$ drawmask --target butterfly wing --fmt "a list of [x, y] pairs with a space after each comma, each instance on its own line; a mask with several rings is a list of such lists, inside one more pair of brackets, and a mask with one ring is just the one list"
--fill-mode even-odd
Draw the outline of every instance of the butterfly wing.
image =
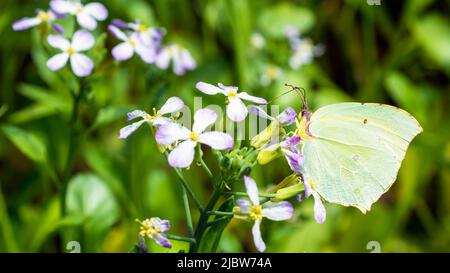
[[317, 191], [326, 201], [343, 205], [356, 207], [365, 213], [380, 196], [387, 191], [396, 179], [398, 171], [409, 144], [416, 135], [420, 133], [422, 129], [418, 122], [408, 112], [392, 106], [372, 103], [339, 103], [320, 108], [311, 117], [309, 125], [309, 131], [312, 137], [304, 141], [302, 149], [305, 159], [305, 172], [314, 182]]

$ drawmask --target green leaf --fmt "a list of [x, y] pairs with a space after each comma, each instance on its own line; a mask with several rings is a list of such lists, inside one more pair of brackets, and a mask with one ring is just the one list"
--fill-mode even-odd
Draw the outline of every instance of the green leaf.
[[110, 227], [115, 223], [119, 216], [119, 209], [116, 201], [113, 195], [102, 180], [94, 174], [88, 173], [76, 175], [69, 183], [66, 202], [67, 212], [67, 216], [73, 219], [84, 219], [82, 226], [84, 234], [84, 249], [93, 250], [98, 250]]
[[274, 38], [281, 38], [285, 37], [285, 30], [286, 26], [292, 26], [297, 27], [300, 33], [304, 33], [311, 29], [314, 24], [315, 20], [314, 14], [311, 10], [301, 7], [296, 6], [289, 3], [281, 3], [274, 6], [269, 7], [262, 13], [258, 19], [258, 25], [265, 34]]
[[15, 144], [19, 149], [22, 153], [35, 162], [42, 163], [46, 162], [46, 156], [47, 154], [46, 147], [42, 140], [32, 133], [19, 128], [14, 126], [7, 125], [0, 127], [9, 140]]
[[98, 127], [112, 122], [121, 118], [125, 119], [126, 115], [126, 113], [130, 111], [132, 107], [122, 106], [108, 106], [108, 107], [101, 109], [95, 121], [94, 126], [94, 127]]
[[414, 36], [419, 44], [433, 61], [440, 65], [448, 71], [446, 72], [450, 72], [450, 52], [449, 48], [450, 40], [450, 22], [443, 16], [436, 14], [431, 14], [415, 21], [412, 25], [412, 31]]
[[[223, 220], [216, 223], [208, 228], [204, 234], [199, 247], [199, 253], [210, 253], [215, 252], [220, 241], [220, 239], [224, 230], [232, 218], [230, 217], [219, 216], [215, 216], [213, 220], [222, 219], [223, 217]], [[234, 204], [233, 198], [229, 198], [220, 206], [219, 211], [230, 212], [232, 211]]]

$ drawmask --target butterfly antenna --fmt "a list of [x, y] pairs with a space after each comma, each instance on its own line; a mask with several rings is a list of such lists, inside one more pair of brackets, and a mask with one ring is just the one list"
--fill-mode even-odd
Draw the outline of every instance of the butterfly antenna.
[[303, 107], [304, 110], [308, 110], [308, 105], [307, 101], [306, 90], [303, 88], [299, 87], [286, 83], [285, 82], [285, 86], [290, 87], [291, 89], [291, 90], [287, 92], [296, 91], [300, 96], [302, 101]]

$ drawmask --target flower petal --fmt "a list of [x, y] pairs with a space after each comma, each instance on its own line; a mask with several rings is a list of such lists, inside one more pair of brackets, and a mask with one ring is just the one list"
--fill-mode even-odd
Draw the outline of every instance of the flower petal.
[[145, 111], [139, 110], [134, 110], [134, 111], [127, 113], [127, 120], [129, 121], [138, 117], [142, 117], [144, 119], [148, 118], [147, 117], [147, 113]]
[[244, 100], [250, 101], [259, 104], [267, 104], [267, 101], [263, 98], [252, 96], [250, 95], [246, 92], [241, 92], [237, 94], [238, 97]]
[[69, 58], [69, 55], [66, 53], [61, 53], [55, 55], [47, 61], [47, 66], [50, 70], [55, 71], [60, 69], [64, 66], [65, 66]]
[[196, 88], [200, 91], [206, 94], [210, 95], [214, 95], [220, 93], [225, 95], [225, 91], [222, 89], [211, 84], [203, 82], [199, 82], [196, 84]]
[[97, 26], [97, 22], [91, 15], [86, 12], [82, 12], [77, 14], [77, 21], [79, 25], [89, 30], [95, 30]]
[[144, 62], [150, 64], [155, 62], [156, 56], [155, 50], [153, 48], [144, 46], [145, 45], [141, 42], [137, 42], [135, 49], [136, 52], [141, 58]]
[[211, 147], [216, 150], [220, 150], [231, 149], [234, 145], [234, 141], [232, 137], [228, 134], [221, 132], [214, 131], [212, 132], [205, 132], [199, 135], [199, 142], [203, 144], [205, 144]]
[[274, 221], [280, 221], [290, 219], [294, 214], [294, 209], [291, 203], [285, 201], [274, 203], [269, 201], [269, 202], [264, 203], [262, 211], [262, 216]]
[[121, 129], [120, 130], [119, 139], [125, 139], [140, 127], [146, 120], [142, 120], [135, 122], [130, 125], [126, 126]]
[[265, 119], [271, 120], [275, 120], [276, 119], [267, 114], [267, 112], [260, 107], [258, 106], [253, 106], [250, 108], [250, 112]]
[[112, 49], [112, 54], [115, 59], [119, 61], [124, 61], [129, 59], [133, 56], [134, 52], [133, 47], [128, 42], [124, 42], [119, 44]]
[[237, 93], [238, 89], [238, 87], [234, 86], [228, 86], [221, 83], [218, 83], [218, 86], [225, 91], [225, 95], [227, 95], [232, 91], [236, 93]]
[[169, 67], [171, 56], [169, 47], [162, 47], [157, 53], [156, 59], [155, 63], [157, 67], [163, 70], [165, 70]]
[[76, 12], [75, 11], [76, 7], [76, 3], [68, 1], [62, 0], [54, 0], [50, 2], [50, 6], [53, 11], [59, 14], [63, 14]]
[[151, 122], [153, 126], [158, 126], [165, 125], [169, 123], [175, 123], [175, 121], [169, 118], [163, 117], [157, 117], [153, 119], [152, 118]]
[[163, 220], [158, 217], [152, 217], [151, 219], [155, 227], [159, 228], [160, 232], [164, 232], [169, 230], [171, 228], [169, 220]]
[[90, 3], [84, 6], [84, 11], [86, 12], [97, 20], [102, 21], [107, 19], [108, 15], [108, 11], [104, 5], [100, 3], [94, 2], [95, 3]]
[[50, 45], [55, 48], [57, 48], [63, 51], [66, 51], [70, 46], [70, 42], [66, 39], [60, 35], [54, 35], [50, 34], [52, 35], [48, 35], [47, 40]]
[[166, 102], [161, 108], [158, 112], [159, 114], [163, 115], [165, 114], [177, 112], [181, 110], [184, 106], [185, 105], [183, 101], [178, 97], [170, 97]]
[[314, 198], [314, 216], [317, 223], [322, 224], [325, 222], [326, 216], [326, 210], [324, 205], [323, 204], [319, 195], [316, 191], [313, 191], [312, 194]]
[[128, 23], [127, 23], [120, 19], [113, 19], [111, 23], [112, 25], [117, 27], [120, 28], [125, 29], [129, 27]]
[[199, 110], [194, 114], [194, 121], [193, 126], [192, 128], [194, 132], [199, 133], [205, 131], [207, 127], [211, 125], [216, 121], [217, 117], [217, 113], [214, 111], [208, 108], [204, 108]]
[[246, 214], [250, 212], [250, 209], [251, 205], [249, 201], [245, 199], [239, 199], [235, 201], [237, 202], [236, 203], [240, 209], [240, 213]]
[[254, 205], [259, 205], [259, 192], [257, 186], [255, 182], [251, 177], [245, 176], [244, 175], [244, 180], [245, 186], [247, 193], [249, 196], [249, 198]]
[[85, 30], [79, 30], [74, 33], [72, 41], [72, 46], [71, 44], [72, 49], [78, 52], [88, 50], [94, 46], [95, 40], [94, 36], [89, 32]]
[[247, 108], [243, 102], [237, 97], [229, 97], [229, 102], [227, 106], [227, 115], [230, 120], [237, 122], [243, 121], [247, 116], [248, 112]]
[[40, 24], [43, 21], [38, 17], [34, 17], [30, 18], [26, 17], [27, 18], [23, 18], [13, 23], [12, 27], [14, 31], [21, 31], [35, 26]]
[[189, 140], [186, 140], [181, 143], [175, 148], [171, 151], [168, 157], [169, 164], [173, 167], [184, 168], [189, 167], [192, 162], [194, 158], [195, 150], [197, 143], [193, 141]]
[[293, 108], [291, 107], [287, 107], [282, 113], [277, 116], [277, 120], [279, 121], [281, 125], [286, 126], [290, 125], [295, 122], [297, 115], [297, 114]]
[[110, 25], [109, 24], [108, 29], [110, 32], [112, 34], [117, 38], [120, 40], [125, 41], [129, 40], [128, 39], [128, 37], [124, 32], [114, 25]]
[[169, 124], [162, 125], [159, 127], [156, 133], [155, 137], [157, 142], [162, 145], [168, 145], [173, 143], [178, 140], [182, 140], [189, 139], [190, 137], [190, 131], [185, 127], [177, 123], [167, 123]]
[[84, 77], [89, 75], [91, 74], [94, 67], [93, 63], [86, 55], [77, 53], [70, 57], [71, 66], [74, 73], [76, 75], [80, 77]]
[[166, 235], [162, 233], [158, 233], [154, 239], [155, 241], [156, 242], [163, 247], [168, 248], [172, 248], [172, 246], [169, 240], [168, 240]]
[[256, 220], [252, 228], [253, 239], [256, 247], [259, 252], [264, 252], [266, 248], [266, 247], [261, 235], [260, 226], [261, 220]]

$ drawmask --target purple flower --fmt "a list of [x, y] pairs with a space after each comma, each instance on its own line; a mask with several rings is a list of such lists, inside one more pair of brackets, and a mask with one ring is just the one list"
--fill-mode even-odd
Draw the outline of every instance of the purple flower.
[[259, 192], [256, 184], [254, 180], [248, 176], [244, 176], [244, 180], [247, 193], [249, 197], [250, 201], [243, 199], [238, 199], [236, 202], [238, 206], [233, 210], [238, 218], [244, 216], [249, 220], [254, 221], [252, 232], [255, 245], [258, 251], [263, 252], [266, 247], [261, 235], [260, 228], [261, 222], [264, 217], [274, 221], [281, 221], [291, 219], [294, 213], [294, 209], [291, 203], [284, 201], [274, 203], [272, 202], [267, 202], [261, 205], [259, 201]]
[[59, 0], [52, 0], [50, 3], [51, 9], [55, 12], [59, 14], [70, 14], [76, 16], [77, 21], [79, 25], [87, 29], [92, 30], [96, 29], [97, 25], [97, 21], [103, 21], [107, 19], [108, 15], [108, 11], [104, 5], [100, 3], [95, 2], [84, 5], [79, 1]]
[[301, 139], [300, 136], [293, 136], [280, 143], [280, 145], [287, 161], [291, 169], [294, 173], [300, 174], [302, 171], [303, 166], [304, 162], [304, 158], [302, 154], [298, 150], [297, 146]]
[[137, 221], [141, 225], [139, 234], [143, 237], [147, 237], [153, 240], [157, 243], [163, 247], [167, 248], [171, 248], [172, 246], [170, 242], [167, 238], [167, 236], [164, 232], [168, 231], [170, 228], [170, 222], [167, 220], [162, 220], [157, 217], [153, 217], [149, 219], [146, 219], [142, 222], [138, 220]]
[[320, 196], [315, 189], [315, 185], [314, 181], [310, 179], [304, 173], [303, 177], [303, 181], [305, 188], [305, 197], [307, 198], [312, 195], [314, 199], [314, 216], [317, 223], [321, 224], [325, 222], [326, 216], [326, 211], [325, 207], [322, 202]]
[[14, 22], [12, 27], [14, 31], [20, 31], [28, 29], [41, 24], [44, 23], [50, 24], [57, 32], [62, 33], [63, 31], [62, 27], [52, 22], [58, 17], [52, 11], [48, 11], [46, 12], [42, 10], [37, 10], [36, 13], [37, 15], [34, 17], [26, 17]]
[[172, 120], [163, 116], [163, 115], [177, 112], [181, 110], [184, 106], [184, 102], [180, 98], [176, 97], [170, 97], [166, 102], [161, 108], [161, 109], [157, 111], [154, 108], [154, 113], [155, 114], [151, 115], [141, 110], [135, 110], [127, 114], [129, 121], [137, 118], [141, 116], [142, 119], [127, 126], [122, 128], [120, 131], [119, 139], [124, 139], [126, 138], [140, 127], [143, 123], [147, 122], [155, 126], [166, 124], [172, 122]]
[[167, 70], [172, 60], [173, 72], [177, 75], [182, 75], [186, 73], [186, 71], [192, 70], [196, 68], [196, 63], [192, 56], [188, 50], [177, 45], [168, 45], [170, 46], [165, 46], [159, 49], [156, 59], [156, 66], [163, 70]]
[[209, 95], [215, 95], [220, 93], [226, 96], [228, 104], [227, 107], [227, 115], [230, 120], [237, 122], [243, 121], [248, 115], [248, 111], [246, 106], [242, 100], [246, 100], [258, 104], [267, 104], [267, 101], [265, 99], [249, 95], [247, 92], [238, 92], [238, 87], [230, 86], [226, 86], [220, 83], [219, 82], [218, 87], [214, 86], [214, 85], [202, 82], [197, 82], [196, 86], [197, 89], [202, 92]]
[[176, 123], [169, 123], [159, 126], [155, 136], [158, 143], [162, 145], [166, 145], [175, 144], [175, 148], [170, 153], [168, 157], [169, 164], [173, 167], [184, 168], [188, 167], [193, 161], [195, 152], [195, 148], [199, 143], [207, 145], [216, 150], [223, 150], [232, 148], [234, 144], [233, 138], [229, 135], [225, 133], [216, 131], [204, 131], [217, 120], [217, 115], [213, 110], [205, 108], [197, 111], [194, 115], [194, 122], [192, 127], [192, 131], [181, 125]]
[[123, 42], [119, 44], [112, 49], [112, 54], [115, 59], [119, 61], [124, 61], [130, 59], [135, 53], [140, 56], [143, 61], [147, 63], [152, 63], [155, 61], [156, 53], [156, 48], [145, 45], [139, 38], [139, 34], [136, 32], [134, 32], [129, 36], [122, 31], [117, 27], [113, 25], [109, 25], [109, 31], [116, 37]]
[[71, 67], [75, 75], [79, 77], [84, 77], [91, 74], [94, 66], [93, 62], [85, 55], [78, 52], [89, 50], [95, 44], [95, 40], [91, 33], [84, 30], [80, 30], [76, 32], [75, 31], [71, 43], [61, 35], [49, 35], [47, 38], [49, 44], [53, 47], [61, 50], [61, 53], [55, 55], [48, 60], [47, 65], [50, 70], [55, 71], [60, 69], [65, 66], [70, 58]]
[[292, 107], [288, 107], [281, 113], [277, 116], [273, 117], [267, 114], [261, 107], [257, 106], [252, 106], [250, 111], [254, 114], [266, 119], [279, 122], [282, 126], [288, 126], [295, 122], [296, 116], [297, 118], [297, 114], [295, 111]]
[[112, 25], [122, 29], [132, 30], [132, 31], [137, 33], [140, 40], [145, 46], [154, 47], [154, 48], [158, 47], [164, 35], [164, 30], [160, 28], [147, 26], [139, 21], [128, 23], [123, 21], [119, 19], [115, 19], [112, 21]]

